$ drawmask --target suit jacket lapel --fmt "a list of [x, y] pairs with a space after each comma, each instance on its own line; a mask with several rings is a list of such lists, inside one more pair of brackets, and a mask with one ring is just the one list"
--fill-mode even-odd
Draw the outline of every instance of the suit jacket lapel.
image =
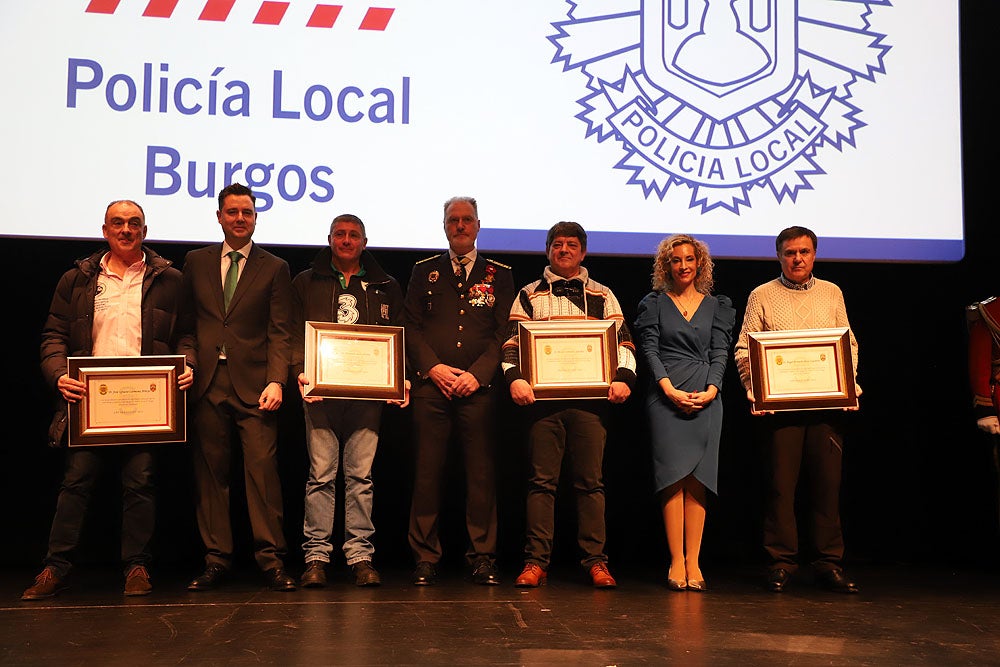
[[222, 285], [221, 268], [222, 246], [221, 243], [212, 251], [213, 264], [209, 268], [214, 267], [214, 270], [210, 270], [208, 278], [212, 292], [215, 296], [218, 310], [224, 317], [226, 313], [224, 305], [223, 284]]

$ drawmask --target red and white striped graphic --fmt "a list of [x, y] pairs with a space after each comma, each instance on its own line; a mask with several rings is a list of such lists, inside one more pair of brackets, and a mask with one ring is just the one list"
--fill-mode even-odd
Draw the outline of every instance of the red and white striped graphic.
[[[263, 0], [252, 23], [262, 25], [280, 25], [291, 2]], [[316, 4], [305, 26], [317, 28], [333, 28], [340, 16], [344, 5]], [[369, 6], [357, 29], [361, 30], [378, 31], [385, 31], [394, 12], [394, 8], [376, 7]], [[237, 0], [205, 0], [205, 4], [197, 20], [223, 22], [227, 20]], [[147, 17], [170, 18], [180, 0], [147, 0], [147, 4], [142, 16]], [[114, 14], [123, 0], [90, 0], [85, 11], [89, 13], [104, 14]]]

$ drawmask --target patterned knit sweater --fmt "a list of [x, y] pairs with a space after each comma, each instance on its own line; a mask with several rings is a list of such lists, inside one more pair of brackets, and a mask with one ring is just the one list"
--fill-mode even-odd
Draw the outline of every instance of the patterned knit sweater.
[[[785, 286], [780, 277], [754, 288], [749, 297], [743, 323], [735, 349], [735, 360], [745, 389], [750, 390], [749, 333], [761, 331], [814, 329], [840, 327], [850, 327], [841, 289], [832, 282], [811, 278], [804, 289], [793, 289]], [[856, 377], [858, 361], [858, 346], [853, 331], [849, 331], [853, 366]]]
[[508, 383], [520, 378], [518, 323], [523, 321], [581, 319], [615, 321], [618, 341], [618, 368], [614, 381], [624, 382], [631, 387], [635, 385], [636, 369], [635, 348], [628, 328], [625, 324], [619, 302], [609, 288], [590, 278], [585, 267], [581, 267], [578, 276], [571, 282], [579, 283], [579, 291], [571, 296], [555, 296], [551, 286], [555, 283], [567, 283], [546, 267], [542, 278], [522, 288], [514, 301], [509, 318], [510, 324], [507, 341], [503, 345], [503, 357], [501, 368]]

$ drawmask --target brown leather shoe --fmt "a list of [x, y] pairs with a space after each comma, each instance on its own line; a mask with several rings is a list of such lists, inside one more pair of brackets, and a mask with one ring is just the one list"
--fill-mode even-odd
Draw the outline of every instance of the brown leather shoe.
[[617, 584], [607, 567], [606, 563], [602, 562], [597, 562], [592, 565], [589, 571], [590, 576], [594, 587], [604, 589], [616, 588]]
[[360, 561], [352, 565], [352, 569], [355, 577], [355, 585], [361, 587], [372, 587], [379, 586], [381, 582], [379, 574], [373, 567], [370, 561]]
[[64, 580], [58, 577], [55, 572], [51, 567], [46, 567], [35, 577], [34, 584], [23, 592], [21, 600], [36, 600], [48, 598], [55, 596], [65, 587]]
[[527, 563], [518, 577], [515, 582], [515, 587], [534, 588], [545, 584], [547, 580], [547, 573], [538, 565], [534, 563]]
[[321, 588], [327, 586], [327, 580], [325, 570], [326, 562], [317, 559], [309, 561], [306, 565], [306, 568], [300, 579], [301, 586], [307, 588]]
[[140, 565], [136, 565], [131, 568], [126, 576], [124, 591], [125, 596], [142, 596], [147, 595], [152, 592], [152, 587], [148, 573], [145, 567]]

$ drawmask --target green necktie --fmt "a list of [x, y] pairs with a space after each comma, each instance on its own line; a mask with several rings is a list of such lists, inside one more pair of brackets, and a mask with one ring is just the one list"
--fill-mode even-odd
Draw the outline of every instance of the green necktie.
[[240, 252], [234, 250], [227, 254], [231, 262], [226, 275], [224, 287], [224, 307], [227, 312], [229, 305], [236, 288], [239, 276], [239, 261], [242, 256]]

